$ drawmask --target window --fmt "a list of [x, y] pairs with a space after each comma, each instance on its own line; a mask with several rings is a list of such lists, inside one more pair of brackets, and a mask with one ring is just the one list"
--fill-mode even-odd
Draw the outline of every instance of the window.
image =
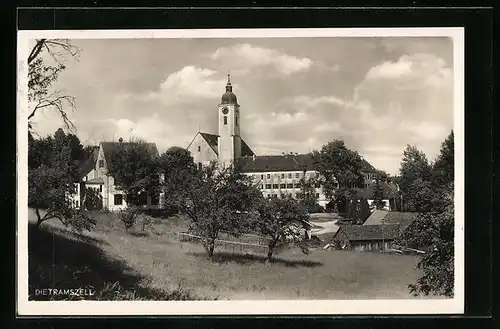
[[99, 168], [103, 168], [104, 166], [104, 160], [102, 159], [100, 159], [98, 163]]
[[291, 179], [292, 177], [292, 173], [288, 173], [288, 179]]
[[270, 174], [267, 174], [267, 179], [270, 179]]
[[285, 189], [286, 188], [286, 184], [285, 183], [281, 183], [280, 186], [281, 189]]
[[224, 125], [227, 125], [227, 116], [224, 116], [224, 120], [223, 118], [224, 122]]
[[202, 164], [200, 161], [198, 164], [198, 170], [201, 171], [202, 169]]
[[77, 199], [75, 202], [76, 208], [80, 207], [79, 206], [79, 202]]
[[264, 180], [264, 176], [265, 175], [261, 174], [261, 180]]
[[236, 114], [235, 121], [235, 125], [238, 126], [238, 117]]
[[99, 185], [99, 192], [102, 192], [102, 185]]
[[266, 189], [271, 189], [272, 187], [272, 185], [270, 184], [266, 184]]
[[272, 194], [273, 199], [274, 198], [277, 198], [277, 194]]
[[273, 189], [278, 189], [279, 185], [280, 184], [273, 184]]
[[285, 175], [283, 172], [281, 175], [281, 179], [285, 179]]
[[114, 197], [114, 205], [122, 205], [123, 203], [123, 195], [121, 194], [115, 194]]
[[201, 152], [201, 146], [196, 147], [198, 148], [198, 152]]
[[287, 185], [286, 183], [286, 188], [291, 189], [293, 188], [293, 184], [292, 183], [288, 183]]
[[319, 193], [316, 193], [316, 197], [318, 200], [320, 196]]
[[263, 189], [264, 189], [264, 185], [261, 185], [260, 188]]
[[297, 172], [295, 175], [295, 178], [299, 178], [300, 176], [299, 172], [298, 174]]

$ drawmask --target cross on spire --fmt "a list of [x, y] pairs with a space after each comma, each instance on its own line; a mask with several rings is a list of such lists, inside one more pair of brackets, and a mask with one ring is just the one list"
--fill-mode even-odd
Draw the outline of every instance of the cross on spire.
[[231, 84], [230, 79], [230, 73], [229, 71], [227, 77], [228, 75], [228, 84]]

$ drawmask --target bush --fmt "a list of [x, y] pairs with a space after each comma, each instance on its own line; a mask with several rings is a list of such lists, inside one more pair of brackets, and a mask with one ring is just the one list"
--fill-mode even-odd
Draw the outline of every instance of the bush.
[[124, 224], [127, 231], [135, 225], [137, 221], [141, 214], [139, 210], [135, 208], [131, 207], [128, 207], [128, 208], [119, 212], [118, 216], [120, 219]]
[[102, 197], [97, 189], [91, 188], [86, 188], [85, 191], [85, 198], [84, 205], [87, 210], [102, 210], [103, 208], [103, 202]]

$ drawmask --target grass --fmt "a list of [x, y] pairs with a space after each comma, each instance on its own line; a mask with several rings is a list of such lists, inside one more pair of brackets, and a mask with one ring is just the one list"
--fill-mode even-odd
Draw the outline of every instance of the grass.
[[29, 237], [30, 289], [43, 288], [93, 287], [97, 293], [93, 298], [104, 300], [137, 299], [167, 300], [192, 299], [335, 299], [412, 298], [408, 290], [408, 285], [416, 281], [417, 273], [414, 267], [417, 260], [415, 256], [339, 251], [314, 250], [306, 256], [298, 249], [284, 249], [279, 251], [272, 262], [265, 262], [264, 252], [229, 252], [220, 248], [216, 250], [213, 260], [207, 259], [204, 249], [200, 244], [176, 241], [169, 232], [186, 231], [186, 221], [179, 217], [171, 217], [167, 219], [155, 219], [146, 232], [142, 232], [139, 225], [127, 233], [115, 216], [103, 213], [96, 213], [98, 225], [93, 232], [75, 235], [55, 222], [44, 224], [38, 229], [30, 226]]

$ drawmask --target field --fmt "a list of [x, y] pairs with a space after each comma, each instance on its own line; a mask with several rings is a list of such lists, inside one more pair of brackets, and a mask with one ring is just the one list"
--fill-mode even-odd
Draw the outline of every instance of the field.
[[414, 267], [417, 260], [414, 256], [325, 250], [315, 249], [307, 256], [298, 249], [288, 249], [280, 251], [273, 262], [266, 263], [262, 253], [239, 252], [217, 249], [214, 260], [208, 260], [202, 245], [177, 241], [171, 233], [183, 230], [187, 227], [183, 218], [155, 219], [154, 224], [143, 233], [139, 226], [127, 233], [117, 218], [106, 213], [97, 213], [98, 225], [94, 231], [82, 234], [75, 234], [62, 227], [56, 220], [42, 224], [38, 229], [30, 225], [29, 234], [30, 291], [42, 287], [54, 287], [63, 288], [92, 286], [97, 292], [95, 298], [104, 300], [117, 299], [360, 299], [417, 298], [410, 295], [407, 286], [416, 281], [417, 273]]

